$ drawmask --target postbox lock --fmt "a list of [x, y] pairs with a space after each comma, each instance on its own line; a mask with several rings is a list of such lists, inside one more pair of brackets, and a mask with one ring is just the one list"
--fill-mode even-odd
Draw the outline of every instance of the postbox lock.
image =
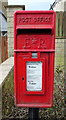
[[22, 80], [24, 80], [24, 77], [22, 77]]

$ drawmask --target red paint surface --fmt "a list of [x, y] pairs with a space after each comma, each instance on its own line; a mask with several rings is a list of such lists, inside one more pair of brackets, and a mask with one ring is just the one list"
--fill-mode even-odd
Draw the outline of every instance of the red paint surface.
[[[55, 12], [53, 11], [17, 11], [14, 15], [14, 89], [15, 103], [17, 106], [24, 107], [51, 107], [53, 103], [53, 97], [54, 75], [54, 63], [55, 45]], [[26, 88], [26, 62], [29, 61], [41, 61], [42, 63], [42, 91], [27, 91]], [[32, 52], [36, 52], [38, 56], [37, 58], [32, 58]], [[25, 79], [23, 80], [22, 81], [22, 76]]]

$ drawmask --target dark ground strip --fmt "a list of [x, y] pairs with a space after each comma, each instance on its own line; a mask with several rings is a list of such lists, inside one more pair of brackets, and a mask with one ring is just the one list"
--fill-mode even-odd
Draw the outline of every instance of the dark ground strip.
[[[16, 118], [8, 118], [10, 119], [6, 118], [8, 119], [5, 118], [0, 120], [28, 120], [30, 119], [26, 119]], [[66, 120], [66, 118], [54, 119], [56, 118], [52, 118], [50, 119], [46, 119], [49, 120]], [[45, 119], [38, 119], [41, 120], [47, 120]]]

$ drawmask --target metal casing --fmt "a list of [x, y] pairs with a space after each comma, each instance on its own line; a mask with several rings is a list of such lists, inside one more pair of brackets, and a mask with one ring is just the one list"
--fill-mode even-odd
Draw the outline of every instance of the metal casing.
[[[53, 11], [16, 11], [14, 15], [14, 89], [15, 103], [17, 106], [24, 107], [44, 107], [52, 107], [53, 102], [53, 98], [54, 74], [54, 64], [55, 46], [55, 12]], [[30, 73], [31, 71], [31, 75]], [[32, 82], [31, 80], [32, 78]], [[36, 73], [33, 73], [34, 72]]]

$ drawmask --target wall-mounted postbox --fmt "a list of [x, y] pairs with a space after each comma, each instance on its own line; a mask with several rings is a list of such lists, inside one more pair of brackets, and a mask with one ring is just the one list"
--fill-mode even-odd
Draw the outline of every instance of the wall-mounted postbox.
[[54, 63], [55, 45], [55, 12], [53, 11], [17, 11], [14, 16], [14, 86], [15, 98], [15, 102], [17, 106], [26, 107], [51, 107], [53, 102], [52, 103], [53, 95], [53, 88], [54, 82], [53, 84], [54, 74]]

